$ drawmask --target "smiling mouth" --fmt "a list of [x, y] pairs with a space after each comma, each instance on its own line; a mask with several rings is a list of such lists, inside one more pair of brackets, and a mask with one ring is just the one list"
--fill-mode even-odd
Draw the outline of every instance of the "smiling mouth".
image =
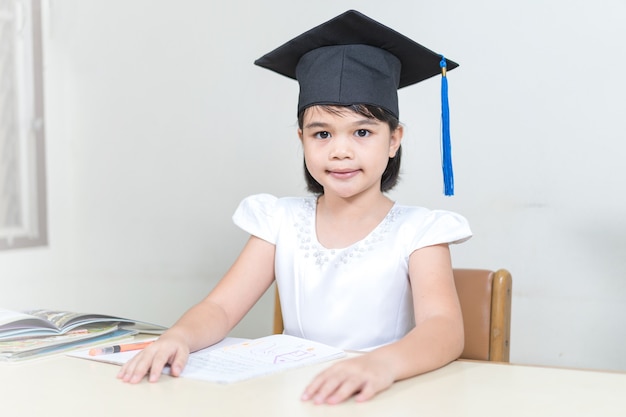
[[355, 169], [357, 170], [333, 171], [331, 170], [327, 171], [330, 176], [340, 179], [346, 179], [351, 178], [357, 175], [360, 171], [361, 170]]

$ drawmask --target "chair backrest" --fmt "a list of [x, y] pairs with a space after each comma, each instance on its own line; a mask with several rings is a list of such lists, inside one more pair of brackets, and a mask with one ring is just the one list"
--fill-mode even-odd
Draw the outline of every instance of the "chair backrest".
[[[465, 338], [465, 346], [461, 358], [468, 359], [490, 361], [509, 362], [512, 283], [512, 276], [505, 268], [496, 271], [473, 269], [454, 269], [454, 277], [463, 315]], [[279, 296], [276, 288], [275, 299], [273, 330], [275, 334], [283, 332], [283, 322]]]
[[511, 274], [505, 268], [496, 271], [475, 269], [454, 269], [454, 276], [455, 282], [463, 315], [465, 338], [465, 346], [460, 358], [489, 361], [509, 362], [511, 310], [512, 284]]

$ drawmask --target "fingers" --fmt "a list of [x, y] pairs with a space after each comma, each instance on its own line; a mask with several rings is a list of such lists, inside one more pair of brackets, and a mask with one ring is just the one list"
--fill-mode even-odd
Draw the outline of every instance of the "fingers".
[[356, 401], [366, 401], [391, 385], [394, 379], [385, 367], [364, 357], [337, 363], [318, 375], [306, 388], [301, 398], [304, 401], [311, 401], [315, 404], [338, 404], [354, 396]]
[[327, 398], [335, 392], [341, 384], [341, 380], [338, 378], [334, 378], [326, 371], [316, 377], [307, 387], [302, 396], [302, 400], [306, 401], [311, 400], [316, 404], [320, 404], [326, 402]]
[[123, 366], [117, 376], [122, 381], [134, 384], [140, 382], [147, 374], [149, 382], [157, 382], [165, 366], [169, 363], [171, 364], [171, 376], [179, 376], [184, 367], [188, 357], [188, 351], [183, 347], [165, 343], [160, 343], [156, 342], [138, 354]]
[[141, 359], [145, 352], [139, 352], [135, 357], [125, 364], [124, 364], [116, 377], [120, 379], [125, 382], [135, 383], [143, 377], [149, 368]]
[[177, 377], [181, 374], [185, 366], [189, 356], [188, 352], [179, 352], [170, 363], [170, 367], [171, 375]]
[[332, 377], [327, 379], [325, 378], [321, 381], [315, 384], [318, 388], [312, 388], [310, 392], [308, 387], [302, 399], [311, 399], [314, 404], [337, 404], [344, 401], [349, 398], [354, 394], [360, 392], [365, 382], [361, 378], [353, 376], [354, 377], [342, 378], [338, 378]]

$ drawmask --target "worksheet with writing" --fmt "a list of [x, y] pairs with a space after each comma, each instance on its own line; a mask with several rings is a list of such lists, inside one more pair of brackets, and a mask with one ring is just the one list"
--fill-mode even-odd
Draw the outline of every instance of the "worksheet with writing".
[[[231, 338], [227, 338], [217, 344], [191, 354], [181, 377], [223, 383], [230, 383], [264, 375], [275, 373], [283, 370], [340, 358], [346, 355], [343, 350], [319, 343], [287, 335], [278, 334], [251, 340]], [[79, 352], [70, 354], [70, 356], [118, 364], [123, 364], [132, 358], [139, 351], [129, 351], [106, 355], [90, 356], [88, 352]], [[165, 368], [164, 373], [169, 374], [169, 368]]]

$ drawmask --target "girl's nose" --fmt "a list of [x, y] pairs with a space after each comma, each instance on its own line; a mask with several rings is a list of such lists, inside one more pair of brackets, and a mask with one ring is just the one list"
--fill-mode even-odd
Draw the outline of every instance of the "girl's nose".
[[331, 151], [329, 154], [329, 159], [343, 159], [352, 158], [353, 154], [350, 139], [345, 137], [344, 135], [338, 135], [333, 138], [332, 143]]

